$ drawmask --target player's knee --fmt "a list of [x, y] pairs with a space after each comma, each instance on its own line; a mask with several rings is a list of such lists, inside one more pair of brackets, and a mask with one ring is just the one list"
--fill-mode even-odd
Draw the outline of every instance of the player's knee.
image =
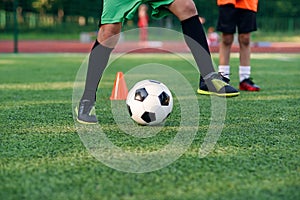
[[185, 7], [183, 7], [186, 13], [189, 13], [194, 16], [196, 13], [197, 15], [197, 10], [195, 5], [193, 1], [185, 1], [184, 6]]
[[197, 11], [194, 3], [192, 2], [194, 1], [184, 1], [183, 6], [182, 4], [183, 8], [182, 6], [183, 13], [189, 14], [189, 15], [193, 16], [197, 14]]
[[106, 46], [110, 47], [114, 47], [118, 41], [119, 37], [119, 34], [121, 30], [121, 26], [118, 24], [108, 24], [106, 25], [102, 25], [99, 31], [97, 39]]
[[115, 36], [120, 33], [120, 28], [118, 26], [114, 25], [106, 25], [108, 26], [103, 25], [101, 28], [101, 33], [100, 37], [102, 37], [104, 39], [108, 39], [114, 36]]
[[233, 35], [223, 35], [222, 38], [222, 43], [227, 46], [228, 46], [232, 45], [233, 41]]
[[250, 34], [240, 34], [239, 37], [239, 43], [245, 46], [251, 45], [250, 44]]
[[169, 8], [181, 21], [189, 18], [198, 14], [196, 7], [193, 1], [191, 0], [177, 0], [176, 2], [175, 0]]

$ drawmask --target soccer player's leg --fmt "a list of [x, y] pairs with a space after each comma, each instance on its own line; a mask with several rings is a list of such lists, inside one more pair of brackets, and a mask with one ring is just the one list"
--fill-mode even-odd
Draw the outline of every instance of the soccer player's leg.
[[256, 12], [251, 11], [243, 9], [238, 9], [240, 18], [241, 18], [240, 23], [238, 23], [238, 38], [240, 49], [240, 57], [239, 76], [240, 80], [239, 89], [245, 91], [260, 91], [260, 87], [254, 83], [251, 77], [250, 78], [251, 72], [250, 57], [251, 51], [250, 40], [251, 36], [251, 32], [252, 32], [257, 30], [256, 19]]
[[[210, 94], [215, 94], [219, 96], [227, 96], [229, 97], [238, 96], [239, 94], [238, 90], [231, 86], [223, 80], [223, 78], [219, 76], [219, 74], [215, 72], [212, 62], [206, 36], [201, 23], [199, 19], [197, 11], [194, 2], [191, 0], [176, 0], [167, 8], [178, 17], [181, 22], [182, 26], [182, 30], [184, 35], [185, 40], [192, 53], [201, 74], [204, 78], [202, 79], [200, 76], [199, 87], [202, 80], [204, 80], [207, 86], [208, 92]], [[199, 88], [197, 92], [201, 89]]]
[[[121, 3], [117, 0], [111, 0], [107, 1], [103, 0], [100, 8], [100, 12], [99, 29], [96, 42], [95, 43], [89, 57], [88, 67], [84, 92], [82, 97], [77, 108], [77, 120], [81, 123], [89, 124], [93, 124], [97, 123], [96, 115], [91, 112], [94, 107], [96, 99], [96, 94], [99, 82], [100, 82], [103, 72], [106, 67], [111, 53], [118, 41], [125, 15], [130, 10], [134, 13], [135, 5], [141, 1], [139, 0], [125, 0]], [[136, 3], [132, 2], [135, 1]]]
[[121, 22], [116, 24], [106, 24], [101, 26], [99, 30], [97, 38], [91, 52], [89, 56], [88, 67], [85, 84], [85, 89], [76, 111], [77, 115], [77, 121], [81, 123], [88, 124], [94, 124], [98, 122], [95, 114], [91, 112], [94, 107], [96, 99], [96, 94], [99, 83], [103, 72], [106, 67], [111, 53], [118, 40], [118, 34], [121, 30]]

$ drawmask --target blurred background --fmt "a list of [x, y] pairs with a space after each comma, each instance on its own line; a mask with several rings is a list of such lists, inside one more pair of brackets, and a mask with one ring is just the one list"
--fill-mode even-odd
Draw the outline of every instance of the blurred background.
[[[0, 40], [48, 40], [80, 40], [83, 42], [87, 42], [95, 36], [97, 29], [101, 1], [97, 0], [91, 0], [87, 1], [79, 0], [0, 0]], [[259, 30], [252, 35], [252, 41], [273, 41], [296, 42], [300, 41], [300, 8], [299, 0], [260, 0], [259, 5], [258, 18], [257, 16]], [[206, 19], [204, 25], [206, 30], [210, 27], [215, 27], [217, 21], [218, 9], [216, 4], [216, 0], [195, 0], [200, 16]], [[160, 20], [150, 19], [149, 26], [170, 28], [176, 30], [180, 30], [180, 22], [174, 17], [171, 16]], [[125, 22], [124, 30], [137, 28], [137, 22], [138, 18], [136, 14], [135, 19]], [[139, 39], [136, 36], [126, 38], [130, 40]], [[155, 33], [153, 36], [149, 35], [150, 39], [156, 35]], [[165, 36], [159, 35], [160, 39]], [[167, 39], [172, 39], [168, 35]], [[149, 14], [152, 11], [148, 10]]]

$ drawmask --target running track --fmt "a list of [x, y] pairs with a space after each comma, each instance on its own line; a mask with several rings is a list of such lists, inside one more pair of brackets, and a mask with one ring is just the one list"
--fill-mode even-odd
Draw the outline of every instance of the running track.
[[[79, 41], [30, 41], [19, 41], [18, 45], [18, 49], [19, 53], [67, 53], [65, 52], [74, 53], [89, 53], [92, 43], [82, 43]], [[190, 52], [188, 48], [184, 42], [170, 42], [167, 41], [163, 42], [151, 42], [147, 43], [133, 42], [120, 42], [113, 51], [116, 53], [128, 52], [137, 53], [159, 53], [170, 52], [185, 53]], [[269, 43], [267, 46], [254, 44], [251, 51], [254, 53], [300, 53], [300, 43], [281, 43]], [[0, 41], [0, 53], [13, 53], [14, 49], [12, 41]], [[239, 50], [238, 46], [232, 46], [232, 52], [238, 52]], [[212, 52], [218, 52], [218, 47], [210, 47]]]

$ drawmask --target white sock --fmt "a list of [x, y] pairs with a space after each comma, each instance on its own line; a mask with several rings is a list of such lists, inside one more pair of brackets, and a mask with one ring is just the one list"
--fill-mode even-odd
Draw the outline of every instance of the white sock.
[[239, 74], [240, 82], [242, 82], [244, 80], [249, 78], [250, 76], [251, 70], [251, 66], [239, 66]]
[[228, 65], [219, 65], [218, 70], [221, 74], [223, 76], [229, 79], [230, 71], [230, 66]]

